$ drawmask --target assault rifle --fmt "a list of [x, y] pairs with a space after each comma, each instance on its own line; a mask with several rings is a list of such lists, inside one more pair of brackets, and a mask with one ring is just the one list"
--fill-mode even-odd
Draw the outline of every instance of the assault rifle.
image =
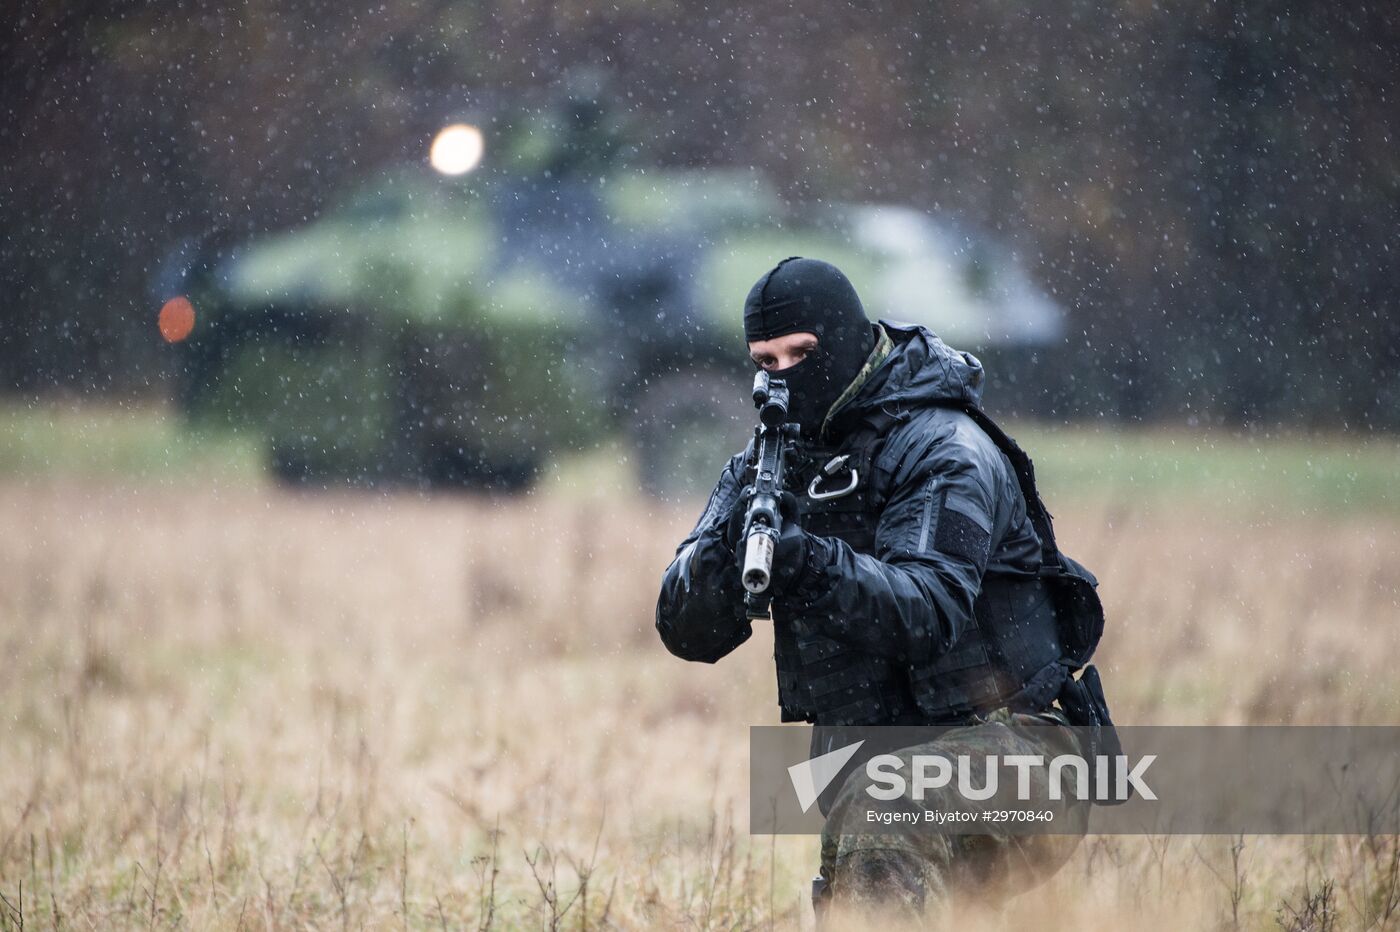
[[782, 531], [781, 498], [784, 488], [784, 471], [787, 448], [798, 434], [798, 425], [787, 423], [789, 392], [784, 380], [771, 377], [768, 372], [760, 371], [755, 377], [752, 396], [759, 413], [759, 423], [755, 429], [756, 462], [754, 479], [743, 526], [744, 556], [742, 571], [742, 584], [747, 591], [745, 596], [746, 614], [750, 619], [768, 616], [771, 597], [769, 593], [775, 547]]

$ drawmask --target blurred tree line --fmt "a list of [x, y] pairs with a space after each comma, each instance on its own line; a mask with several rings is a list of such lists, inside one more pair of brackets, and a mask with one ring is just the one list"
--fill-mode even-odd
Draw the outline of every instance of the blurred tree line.
[[1034, 367], [1034, 386], [994, 371], [1026, 413], [1273, 426], [1400, 428], [1400, 9], [1390, 3], [1145, 0], [1054, 0], [1050, 2], [875, 0], [837, 4], [620, 0], [603, 6], [582, 0], [253, 0], [219, 3], [190, 0], [19, 0], [0, 25], [0, 386], [25, 394], [61, 387], [139, 395], [163, 393], [170, 363], [153, 327], [157, 267], [180, 241], [219, 229], [236, 237], [306, 221], [341, 189], [393, 162], [421, 159], [430, 134], [452, 115], [544, 100], [581, 68], [606, 75], [609, 99], [647, 134], [637, 141], [644, 158], [667, 164], [756, 166], [797, 200], [901, 200], [948, 216], [1009, 242], [1072, 316], [1068, 343]]

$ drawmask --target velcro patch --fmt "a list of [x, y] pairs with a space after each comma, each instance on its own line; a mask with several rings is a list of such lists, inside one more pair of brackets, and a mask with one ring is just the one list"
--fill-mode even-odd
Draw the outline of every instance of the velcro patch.
[[970, 561], [980, 568], [984, 568], [989, 555], [990, 534], [984, 530], [970, 517], [943, 504], [940, 508], [934, 542], [934, 549], [940, 552], [961, 557]]

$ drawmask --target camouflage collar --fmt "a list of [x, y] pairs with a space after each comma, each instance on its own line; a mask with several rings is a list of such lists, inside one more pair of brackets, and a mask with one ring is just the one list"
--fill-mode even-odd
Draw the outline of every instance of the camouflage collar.
[[877, 371], [890, 355], [894, 347], [893, 341], [882, 325], [876, 324], [879, 335], [876, 343], [863, 366], [851, 382], [828, 410], [817, 436], [824, 439], [835, 415], [850, 401], [855, 397], [868, 381], [871, 375]]

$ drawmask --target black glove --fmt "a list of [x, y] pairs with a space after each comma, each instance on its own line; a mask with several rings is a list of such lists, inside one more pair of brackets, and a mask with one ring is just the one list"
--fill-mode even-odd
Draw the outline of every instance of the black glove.
[[741, 544], [740, 538], [743, 532], [743, 528], [749, 503], [753, 493], [752, 485], [744, 487], [733, 506], [724, 528], [723, 539], [725, 545], [731, 554], [738, 554]]
[[[801, 525], [800, 507], [796, 496], [789, 492], [783, 492], [778, 503], [782, 526], [775, 548], [769, 593], [773, 595], [781, 594], [802, 571], [807, 555], [807, 536]], [[725, 526], [724, 539], [726, 545], [736, 558], [736, 564], [741, 570], [744, 557], [744, 543], [741, 539], [748, 506], [753, 493], [752, 487], [745, 487], [735, 505]]]
[[790, 585], [804, 572], [808, 549], [807, 534], [802, 528], [799, 504], [796, 496], [789, 492], [784, 492], [781, 497], [779, 510], [782, 518], [782, 526], [774, 554], [770, 592], [775, 596], [785, 593]]

